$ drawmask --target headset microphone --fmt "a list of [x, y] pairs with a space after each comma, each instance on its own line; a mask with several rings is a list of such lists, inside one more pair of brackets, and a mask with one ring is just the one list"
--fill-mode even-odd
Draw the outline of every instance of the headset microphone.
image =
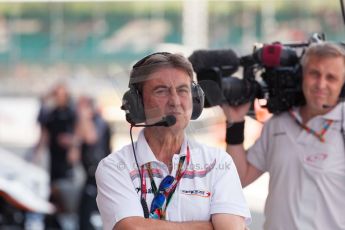
[[164, 117], [163, 116], [162, 120], [159, 121], [153, 124], [144, 124], [142, 125], [132, 124], [132, 126], [137, 127], [146, 127], [161, 126], [168, 127], [172, 126], [176, 123], [176, 119], [175, 116], [171, 115], [168, 115]]
[[321, 106], [325, 109], [327, 109], [333, 107], [334, 107], [340, 103], [341, 103], [345, 102], [345, 83], [342, 87], [340, 94], [338, 98], [338, 101], [333, 105], [325, 104]]
[[333, 106], [325, 104], [323, 105], [322, 106], [323, 109], [328, 109], [332, 107], [333, 107]]
[[338, 103], [343, 102], [344, 102], [344, 98], [340, 97], [337, 102], [336, 104], [332, 105], [327, 104], [323, 104], [322, 107], [324, 109], [328, 109], [336, 106]]

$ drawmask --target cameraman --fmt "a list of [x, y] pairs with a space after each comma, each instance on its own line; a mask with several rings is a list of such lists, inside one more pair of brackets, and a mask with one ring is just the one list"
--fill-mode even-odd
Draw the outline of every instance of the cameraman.
[[265, 172], [270, 174], [269, 191], [265, 207], [265, 218], [264, 229], [270, 229], [274, 230], [281, 229], [345, 229], [345, 221], [342, 214], [345, 207], [345, 199], [340, 198], [345, 194], [345, 174], [344, 125], [345, 116], [344, 109], [344, 103], [340, 102], [339, 98], [345, 79], [345, 51], [337, 45], [326, 42], [310, 45], [302, 57], [303, 79], [302, 88], [306, 103], [302, 106], [293, 108], [289, 111], [274, 116], [265, 124], [260, 137], [252, 147], [246, 152], [243, 145], [244, 118], [250, 107], [249, 103], [236, 107], [226, 105], [222, 106], [228, 122], [226, 135], [227, 151], [233, 158], [238, 170], [243, 187], [248, 186]]

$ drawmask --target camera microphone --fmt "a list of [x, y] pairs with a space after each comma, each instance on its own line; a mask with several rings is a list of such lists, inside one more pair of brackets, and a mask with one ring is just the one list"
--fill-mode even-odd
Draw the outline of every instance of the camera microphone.
[[[192, 63], [194, 71], [198, 74], [196, 75], [202, 75], [204, 71], [219, 69], [223, 76], [229, 76], [237, 71], [240, 64], [240, 61], [236, 54], [233, 50], [229, 49], [223, 50], [200, 50], [194, 51], [188, 59]], [[199, 79], [200, 76], [198, 76], [198, 81], [205, 79], [201, 76], [202, 79]]]
[[168, 115], [164, 117], [159, 121], [155, 123], [151, 124], [141, 124], [143, 125], [132, 124], [132, 126], [137, 127], [146, 127], [161, 126], [168, 127], [173, 126], [176, 122], [176, 117], [172, 115]]

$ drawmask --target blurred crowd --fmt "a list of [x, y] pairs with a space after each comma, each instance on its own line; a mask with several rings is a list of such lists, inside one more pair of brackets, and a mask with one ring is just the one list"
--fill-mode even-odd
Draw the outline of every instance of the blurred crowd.
[[[95, 171], [99, 161], [111, 152], [111, 138], [112, 132], [110, 126], [102, 117], [97, 107], [97, 103], [92, 97], [85, 95], [80, 95], [76, 98], [72, 98], [68, 85], [62, 82], [57, 84], [46, 94], [42, 96], [40, 109], [38, 115], [37, 120], [40, 126], [41, 132], [40, 138], [34, 148], [31, 159], [33, 163], [39, 164], [40, 163], [44, 153], [49, 153], [47, 164], [50, 177], [50, 193], [49, 200], [56, 208], [56, 212], [51, 215], [45, 215], [42, 221], [42, 226], [46, 229], [101, 229], [101, 224], [95, 199], [97, 192], [95, 177]], [[80, 180], [80, 172], [78, 175], [78, 170], [83, 172], [83, 180]]]

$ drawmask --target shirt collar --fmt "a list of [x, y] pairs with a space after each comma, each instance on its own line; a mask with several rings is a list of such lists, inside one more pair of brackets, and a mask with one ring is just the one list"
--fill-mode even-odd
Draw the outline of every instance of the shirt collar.
[[[159, 162], [159, 161], [155, 156], [147, 142], [147, 141], [144, 134], [144, 129], [142, 129], [139, 134], [138, 137], [135, 147], [135, 151], [137, 155], [138, 163], [140, 167], [145, 164], [149, 162]], [[187, 152], [187, 138], [185, 134], [184, 139], [180, 149], [179, 156], [186, 156]]]
[[344, 110], [344, 102], [341, 102], [337, 104], [331, 111], [327, 113], [322, 116], [324, 119], [335, 120], [333, 121], [338, 121], [342, 120], [342, 116], [344, 116], [344, 111], [341, 110]]
[[[345, 112], [343, 114], [342, 112], [345, 108], [344, 102], [341, 102], [337, 104], [332, 110], [325, 114], [324, 115], [320, 115], [321, 118], [335, 121], [339, 121], [343, 118], [341, 117], [344, 116]], [[299, 121], [303, 121], [302, 120], [300, 113], [300, 107], [295, 107], [291, 109], [293, 110], [292, 111], [296, 117]]]

